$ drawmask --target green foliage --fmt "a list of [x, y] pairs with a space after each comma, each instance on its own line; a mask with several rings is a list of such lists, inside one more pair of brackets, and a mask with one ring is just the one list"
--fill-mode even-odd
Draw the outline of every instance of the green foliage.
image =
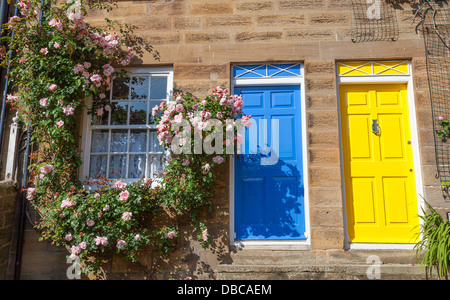
[[439, 124], [442, 128], [438, 130], [436, 130], [438, 136], [443, 138], [444, 143], [450, 136], [450, 124], [448, 119], [443, 117], [444, 116], [439, 116], [438, 118], [438, 122]]
[[416, 244], [415, 247], [417, 255], [419, 255], [423, 252], [423, 257], [420, 265], [425, 266], [431, 277], [432, 273], [432, 270], [435, 269], [439, 279], [443, 278], [448, 279], [448, 274], [450, 263], [450, 223], [444, 220], [440, 214], [436, 212], [430, 204], [425, 201], [426, 207], [421, 218], [423, 222], [420, 233], [421, 237], [421, 241]]

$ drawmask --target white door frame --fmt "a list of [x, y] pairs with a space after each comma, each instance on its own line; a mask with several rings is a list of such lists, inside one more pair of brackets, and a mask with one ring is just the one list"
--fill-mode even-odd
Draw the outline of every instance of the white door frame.
[[[379, 76], [375, 75], [353, 76], [340, 76], [337, 73], [337, 93], [339, 104], [340, 103], [339, 90], [340, 85], [373, 84], [407, 84], [408, 108], [414, 165], [416, 190], [418, 205], [418, 214], [422, 216], [422, 209], [426, 206], [421, 196], [423, 196], [423, 183], [418, 138], [418, 133], [413, 82], [412, 73], [412, 62], [408, 59], [408, 70], [409, 75], [385, 75]], [[349, 243], [346, 207], [346, 201], [344, 169], [344, 165], [341, 122], [339, 121], [339, 127], [341, 169], [342, 187], [344, 221], [345, 243], [345, 249], [413, 249], [415, 244], [361, 243]], [[338, 105], [339, 120], [341, 116], [340, 106]], [[419, 218], [420, 225], [423, 221]]]
[[229, 191], [230, 195], [229, 210], [230, 217], [229, 222], [230, 242], [231, 246], [258, 248], [261, 247], [265, 249], [271, 248], [276, 249], [302, 249], [306, 250], [310, 249], [310, 233], [309, 210], [308, 171], [306, 121], [305, 89], [304, 76], [304, 65], [300, 63], [300, 72], [301, 76], [295, 77], [288, 77], [284, 78], [280, 77], [247, 79], [245, 78], [232, 78], [231, 83], [231, 95], [236, 87], [242, 87], [246, 86], [250, 87], [259, 86], [281, 86], [292, 85], [299, 86], [301, 94], [301, 103], [302, 133], [302, 140], [303, 174], [304, 190], [304, 202], [305, 224], [305, 240], [253, 240], [239, 241], [235, 240], [234, 220], [235, 212], [235, 206], [234, 187], [235, 179], [234, 175], [235, 171], [234, 155], [230, 155]]

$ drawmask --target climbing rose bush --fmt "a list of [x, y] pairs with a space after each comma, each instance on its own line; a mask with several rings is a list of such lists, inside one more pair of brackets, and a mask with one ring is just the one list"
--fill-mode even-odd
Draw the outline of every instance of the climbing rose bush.
[[[40, 10], [41, 0], [22, 0], [17, 5], [20, 15], [12, 17], [2, 29], [1, 65], [9, 68], [10, 91], [7, 100], [11, 108], [17, 110], [25, 128], [29, 128], [31, 135], [31, 162], [29, 168], [29, 186], [26, 190], [26, 197], [40, 213], [40, 219], [36, 226], [42, 233], [42, 238], [67, 247], [72, 259], [80, 259], [87, 273], [96, 269], [98, 262], [87, 258], [107, 250], [116, 251], [135, 261], [135, 253], [140, 246], [150, 243], [150, 233], [142, 227], [142, 213], [155, 210], [156, 202], [151, 200], [159, 195], [142, 181], [128, 186], [116, 186], [111, 188], [112, 183], [100, 179], [95, 183], [101, 185], [96, 193], [90, 193], [83, 190], [83, 185], [76, 175], [81, 164], [77, 118], [83, 109], [94, 115], [98, 110], [106, 108], [112, 81], [125, 73], [121, 68], [128, 65], [133, 56], [133, 50], [124, 44], [132, 33], [130, 27], [107, 20], [108, 30], [93, 27], [84, 20], [88, 9], [113, 9], [113, 2], [79, 0], [72, 2], [43, 1], [46, 9]], [[92, 97], [93, 107], [86, 107], [85, 99]]]
[[236, 150], [243, 143], [243, 129], [252, 125], [251, 117], [242, 113], [243, 103], [242, 97], [235, 95], [230, 95], [228, 90], [218, 87], [204, 99], [198, 99], [189, 94], [178, 93], [174, 95], [173, 100], [167, 103], [163, 102], [152, 109], [152, 115], [157, 122], [158, 138], [161, 145], [171, 151], [172, 156], [169, 164], [165, 167], [162, 179], [162, 186], [164, 190], [164, 203], [168, 206], [174, 206], [180, 212], [190, 212], [192, 219], [200, 232], [198, 236], [205, 248], [211, 241], [205, 222], [197, 218], [197, 214], [202, 207], [209, 206], [214, 195], [214, 167], [224, 163], [228, 154], [234, 154]]
[[[23, 0], [17, 4], [21, 14], [11, 18], [3, 28], [2, 44], [0, 48], [1, 66], [10, 68], [9, 77], [12, 92], [6, 98], [11, 108], [17, 110], [25, 128], [30, 130], [32, 151], [30, 155], [29, 184], [24, 191], [27, 199], [40, 213], [40, 219], [35, 227], [41, 231], [42, 239], [48, 239], [57, 245], [65, 246], [69, 251], [69, 258], [80, 263], [84, 273], [98, 272], [105, 253], [116, 252], [137, 263], [137, 252], [144, 246], [155, 249], [164, 257], [176, 248], [179, 235], [178, 220], [180, 215], [190, 214], [196, 235], [205, 248], [212, 241], [202, 211], [209, 205], [214, 192], [213, 168], [223, 163], [243, 138], [240, 127], [252, 125], [250, 118], [242, 114], [242, 97], [229, 95], [226, 89], [216, 88], [212, 94], [201, 100], [186, 94], [176, 94], [174, 99], [153, 109], [153, 116], [157, 121], [159, 142], [172, 154], [162, 175], [156, 179], [143, 179], [131, 184], [99, 178], [91, 178], [88, 182], [92, 189], [86, 191], [76, 172], [81, 164], [77, 117], [84, 108], [91, 115], [98, 115], [110, 109], [108, 96], [114, 79], [127, 73], [120, 69], [128, 65], [133, 56], [133, 49], [127, 47], [126, 42], [132, 33], [130, 27], [107, 20], [108, 30], [92, 27], [84, 18], [89, 9], [111, 9], [113, 4], [99, 0], [68, 2], [44, 1], [45, 10], [40, 11], [41, 0]], [[152, 217], [169, 214], [173, 219], [160, 226], [148, 223]], [[200, 143], [201, 147], [189, 153], [186, 146]], [[86, 107], [86, 98], [92, 98], [92, 107]], [[153, 264], [147, 271], [150, 275], [156, 269]]]

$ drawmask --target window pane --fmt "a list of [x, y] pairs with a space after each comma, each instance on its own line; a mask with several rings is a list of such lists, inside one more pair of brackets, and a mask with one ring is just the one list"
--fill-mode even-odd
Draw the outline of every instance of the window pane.
[[163, 155], [158, 154], [156, 155], [151, 155], [153, 154], [149, 155], [149, 163], [150, 167], [149, 168], [149, 172], [148, 176], [149, 178], [158, 177], [163, 171], [163, 163], [162, 161]]
[[159, 144], [159, 140], [157, 138], [157, 132], [155, 131], [150, 131], [149, 136], [149, 152], [151, 153], [155, 153], [162, 152], [164, 148]]
[[106, 176], [107, 156], [105, 155], [91, 155], [90, 162], [89, 178], [97, 178], [101, 176]]
[[127, 123], [128, 107], [128, 103], [126, 102], [113, 102], [111, 106], [111, 125], [126, 125]]
[[108, 150], [108, 145], [109, 131], [107, 130], [92, 130], [91, 149], [91, 153], [98, 153], [107, 152]]
[[146, 100], [148, 99], [149, 85], [149, 77], [133, 77], [132, 80], [131, 99], [134, 100]]
[[103, 109], [103, 112], [101, 116], [99, 116], [95, 111], [94, 114], [92, 116], [92, 124], [95, 125], [108, 125], [108, 120], [109, 112], [108, 112]]
[[130, 124], [146, 124], [147, 112], [147, 102], [130, 102]]
[[132, 178], [134, 179], [143, 177], [145, 173], [145, 154], [131, 154], [128, 169], [129, 169], [128, 174], [128, 178]]
[[124, 178], [126, 174], [126, 155], [111, 155], [110, 157], [109, 170], [109, 178]]
[[147, 130], [131, 130], [130, 135], [130, 141], [129, 152], [144, 152], [144, 154], [147, 150], [146, 148], [147, 138]]
[[159, 99], [166, 99], [167, 97], [167, 77], [153, 77], [151, 78], [150, 99], [154, 100]]
[[112, 100], [121, 100], [128, 99], [129, 95], [129, 92], [130, 78], [117, 78], [113, 80], [112, 95]]
[[112, 130], [111, 133], [111, 141], [110, 152], [127, 152], [128, 132], [128, 130]]
[[[152, 111], [155, 106], [159, 106], [161, 103], [161, 101], [157, 102], [156, 101], [153, 101], [149, 102], [149, 124], [153, 125], [157, 125], [157, 123], [155, 121], [155, 117], [152, 116]], [[160, 112], [159, 114], [161, 114]]]

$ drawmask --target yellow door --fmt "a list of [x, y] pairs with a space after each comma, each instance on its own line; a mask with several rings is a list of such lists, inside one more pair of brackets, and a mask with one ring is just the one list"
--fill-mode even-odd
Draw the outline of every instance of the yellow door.
[[417, 243], [418, 225], [418, 211], [410, 127], [409, 121], [407, 91], [405, 85], [396, 84], [378, 85], [346, 85], [340, 86], [340, 97], [346, 200], [348, 231], [350, 242], [359, 243]]

